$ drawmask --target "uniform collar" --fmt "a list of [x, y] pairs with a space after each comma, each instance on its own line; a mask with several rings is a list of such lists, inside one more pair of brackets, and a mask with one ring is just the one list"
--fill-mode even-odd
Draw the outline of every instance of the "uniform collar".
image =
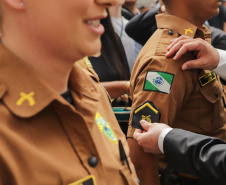
[[[70, 77], [69, 85], [72, 90], [75, 91], [80, 94], [84, 95], [89, 98], [95, 100], [99, 100], [99, 90], [95, 83], [99, 84], [99, 80], [95, 78], [94, 74], [81, 67], [78, 62], [76, 62], [73, 67]], [[93, 80], [94, 78], [96, 82], [94, 83], [93, 84]]]
[[57, 100], [67, 102], [59, 95], [46, 83], [36, 74], [34, 70], [19, 59], [14, 55], [7, 49], [2, 45], [0, 45], [0, 88], [0, 99], [3, 99], [3, 101], [7, 107], [9, 109], [16, 115], [20, 117], [30, 117], [38, 113], [54, 100], [59, 99]]
[[158, 14], [160, 15], [156, 15], [157, 25], [159, 29], [171, 29], [175, 31], [181, 35], [186, 35], [190, 37], [195, 38], [197, 34], [204, 38], [205, 40], [206, 36], [204, 35], [209, 35], [210, 38], [210, 33], [209, 29], [205, 26], [204, 25], [200, 28], [185, 20], [179, 17], [171, 15], [163, 14]]
[[[51, 87], [35, 73], [35, 71], [14, 55], [7, 49], [2, 45], [0, 43], [0, 99], [2, 99], [7, 108], [14, 114], [20, 117], [26, 118], [31, 117], [37, 114], [50, 104], [52, 101], [56, 100], [63, 104], [71, 105], [60, 95]], [[83, 89], [86, 87], [80, 87], [81, 85], [79, 87], [82, 92], [87, 92], [87, 89]], [[76, 72], [80, 70], [78, 68]], [[73, 80], [74, 84], [76, 80]]]
[[90, 76], [98, 82], [99, 82], [99, 78], [97, 74], [93, 68], [93, 67], [88, 57], [85, 57], [81, 59], [76, 62], [77, 63], [83, 68], [89, 71], [90, 72], [89, 75]]

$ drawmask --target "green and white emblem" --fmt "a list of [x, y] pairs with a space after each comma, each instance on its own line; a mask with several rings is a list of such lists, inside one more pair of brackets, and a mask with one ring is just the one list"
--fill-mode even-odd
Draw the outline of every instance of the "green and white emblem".
[[169, 73], [163, 72], [148, 71], [146, 77], [144, 84], [144, 86], [143, 90], [146, 91], [155, 91], [164, 93], [169, 94], [172, 84], [174, 76], [174, 75]]
[[97, 111], [95, 119], [98, 126], [100, 130], [107, 138], [108, 139], [112, 142], [116, 144], [118, 144], [117, 138], [116, 137], [114, 133], [110, 127], [110, 126], [101, 116]]

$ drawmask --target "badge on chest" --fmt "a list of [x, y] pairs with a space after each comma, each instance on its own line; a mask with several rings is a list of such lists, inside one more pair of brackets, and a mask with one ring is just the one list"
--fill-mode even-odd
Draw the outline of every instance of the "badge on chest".
[[98, 127], [103, 134], [104, 134], [107, 139], [116, 144], [118, 144], [117, 138], [116, 137], [112, 129], [109, 124], [110, 123], [107, 123], [103, 117], [97, 112], [96, 115], [95, 119], [98, 126]]
[[206, 85], [216, 79], [216, 77], [215, 73], [210, 72], [204, 75], [199, 78], [199, 82], [202, 87]]

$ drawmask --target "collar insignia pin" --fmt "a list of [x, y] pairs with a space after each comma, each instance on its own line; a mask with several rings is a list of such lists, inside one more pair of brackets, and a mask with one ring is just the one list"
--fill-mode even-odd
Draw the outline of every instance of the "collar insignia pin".
[[189, 34], [188, 33], [188, 32], [192, 33], [194, 32], [190, 29], [192, 28], [187, 28], [189, 29], [185, 29], [185, 35]]
[[24, 102], [25, 101], [27, 100], [29, 104], [29, 106], [34, 106], [35, 105], [35, 101], [33, 97], [35, 93], [33, 92], [29, 92], [31, 93], [27, 94], [23, 92], [20, 93], [20, 98], [16, 103], [17, 106], [21, 106]]
[[84, 62], [88, 68], [92, 67], [92, 65], [88, 57], [87, 56], [83, 58]]

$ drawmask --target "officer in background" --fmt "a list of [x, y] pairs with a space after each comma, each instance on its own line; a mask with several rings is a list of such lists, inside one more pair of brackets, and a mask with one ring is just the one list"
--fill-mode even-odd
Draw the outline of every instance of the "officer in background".
[[[145, 152], [149, 152], [157, 154], [164, 153], [165, 156], [171, 167], [172, 167], [178, 171], [183, 171], [199, 177], [204, 181], [208, 183], [222, 185], [226, 184], [225, 168], [226, 150], [226, 143], [219, 139], [201, 135], [179, 129], [173, 129], [165, 124], [156, 123], [150, 124], [145, 121], [141, 121], [141, 126], [148, 132], [144, 132], [137, 128], [134, 133], [134, 137], [143, 148]], [[173, 41], [168, 48], [169, 52], [165, 56], [170, 57], [177, 51], [176, 55], [174, 59], [179, 59], [182, 55], [188, 51], [196, 51], [196, 53], [199, 57], [194, 60], [185, 62], [182, 67], [184, 70], [194, 68], [200, 68], [212, 70], [218, 74], [222, 78], [226, 81], [226, 51], [214, 49], [210, 44], [201, 39], [193, 39], [184, 35]]]
[[[157, 183], [152, 181], [157, 179], [148, 172], [157, 172], [156, 163], [157, 157], [146, 153], [140, 148], [136, 141], [132, 138], [135, 128], [143, 129], [138, 122], [143, 119], [152, 122], [162, 122], [167, 124], [172, 127], [179, 128], [220, 138], [224, 140], [226, 139], [225, 131], [226, 111], [224, 107], [225, 97], [219, 77], [213, 73], [207, 70], [195, 69], [197, 70], [182, 71], [181, 67], [185, 61], [194, 59], [194, 54], [189, 52], [184, 55], [178, 62], [174, 62], [172, 58], [166, 58], [167, 48], [171, 40], [176, 38], [182, 35], [186, 35], [192, 38], [200, 38], [210, 43], [210, 31], [202, 24], [208, 19], [218, 14], [219, 10], [220, 2], [205, 1], [203, 0], [198, 4], [194, 1], [178, 0], [165, 0], [166, 14], [156, 15], [158, 29], [145, 45], [139, 55], [134, 67], [131, 77], [131, 93], [133, 102], [128, 133], [128, 142], [131, 149], [131, 156], [137, 170], [138, 176], [142, 184]], [[199, 184], [201, 180], [186, 174], [179, 174], [180, 184]], [[159, 167], [163, 175], [166, 164], [161, 160]]]
[[[130, 20], [125, 29], [127, 34], [137, 42], [141, 44], [142, 45], [144, 45], [151, 36], [157, 29], [156, 21], [155, 16], [160, 13], [162, 13], [166, 10], [162, 2], [162, 0], [160, 0], [156, 7], [134, 17]], [[209, 24], [206, 20], [205, 24], [207, 25], [211, 32], [211, 44], [216, 48], [226, 50], [226, 33], [222, 30], [217, 27], [218, 26], [214, 27], [216, 25]], [[223, 10], [220, 5], [220, 14], [219, 14], [212, 19], [211, 18], [211, 23], [219, 23], [219, 21], [214, 21], [212, 20], [217, 20], [223, 18], [224, 20]]]
[[[149, 152], [157, 154], [163, 153], [171, 166], [178, 171], [183, 171], [199, 177], [205, 182], [213, 184], [226, 185], [226, 179], [225, 163], [226, 155], [226, 143], [216, 138], [200, 135], [180, 129], [173, 129], [165, 124], [156, 123], [150, 124], [145, 121], [141, 121], [141, 126], [148, 132], [144, 132], [137, 128], [134, 133], [134, 137], [143, 148], [145, 152]], [[183, 70], [198, 68], [208, 69], [217, 73], [222, 79], [226, 80], [226, 51], [221, 50], [217, 50], [212, 46], [203, 40], [201, 39], [194, 39], [184, 36], [182, 36], [172, 41], [172, 42], [168, 48], [169, 52], [165, 56], [170, 57], [176, 53], [174, 60], [180, 59], [179, 58], [188, 51], [195, 51], [196, 55], [198, 55], [197, 59], [185, 62], [182, 66]]]

